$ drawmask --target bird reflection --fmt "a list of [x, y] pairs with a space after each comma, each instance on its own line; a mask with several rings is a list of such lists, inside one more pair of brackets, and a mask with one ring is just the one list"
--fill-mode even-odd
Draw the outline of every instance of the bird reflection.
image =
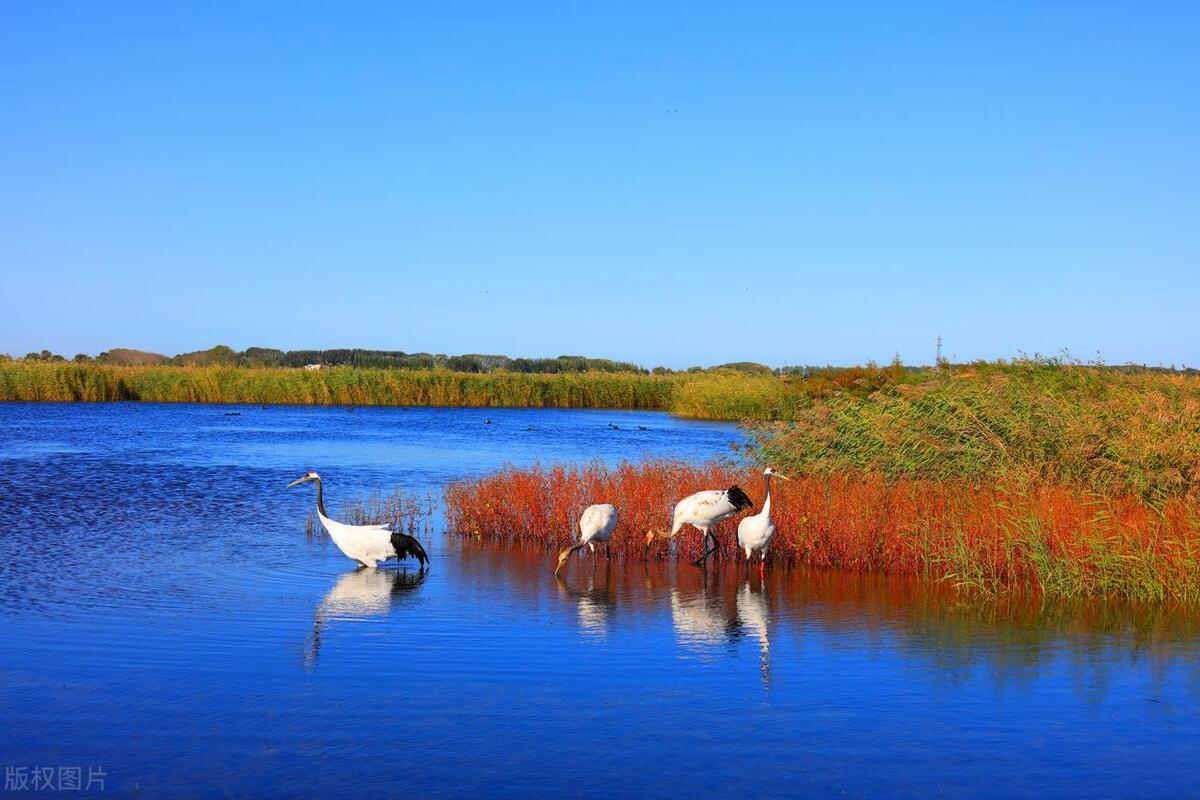
[[586, 587], [573, 587], [560, 575], [557, 580], [560, 594], [576, 600], [579, 625], [582, 632], [603, 637], [607, 632], [616, 603], [615, 594], [612, 587], [612, 569], [609, 565], [603, 572], [603, 578], [598, 580], [595, 572], [587, 572]]
[[705, 654], [720, 646], [727, 646], [734, 650], [742, 637], [751, 637], [757, 641], [759, 648], [760, 673], [764, 687], [770, 686], [770, 606], [764, 583], [753, 586], [747, 579], [732, 598], [717, 589], [711, 589], [705, 584], [697, 593], [672, 587], [670, 596], [672, 620], [676, 634], [683, 647], [696, 653]]
[[728, 613], [719, 594], [712, 594], [705, 590], [697, 594], [688, 595], [677, 588], [672, 588], [670, 600], [673, 626], [682, 644], [689, 649], [700, 651], [736, 639], [738, 629], [736, 618]]
[[736, 603], [737, 614], [744, 632], [758, 641], [760, 653], [760, 671], [764, 687], [770, 687], [770, 647], [769, 632], [770, 610], [765, 584], [760, 583], [757, 591], [752, 589], [750, 581], [746, 580], [737, 594]]
[[305, 666], [310, 669], [315, 666], [319, 653], [323, 631], [333, 621], [351, 621], [386, 615], [409, 593], [418, 588], [424, 581], [427, 574], [425, 570], [413, 571], [360, 567], [342, 575], [324, 597], [315, 610], [313, 628], [304, 657]]

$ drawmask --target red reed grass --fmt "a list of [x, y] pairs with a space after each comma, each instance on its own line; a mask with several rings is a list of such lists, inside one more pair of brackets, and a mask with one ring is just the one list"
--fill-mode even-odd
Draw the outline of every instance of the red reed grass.
[[[1194, 504], [1179, 499], [1157, 509], [1134, 497], [1106, 497], [1032, 480], [984, 485], [962, 481], [889, 481], [874, 475], [837, 475], [821, 478], [801, 476], [775, 484], [772, 513], [777, 527], [768, 562], [922, 576], [985, 590], [1023, 586], [1063, 595], [1112, 593], [1141, 597], [1200, 599], [1200, 514]], [[713, 464], [698, 466], [666, 461], [651, 461], [608, 468], [604, 466], [511, 468], [448, 486], [445, 497], [452, 532], [562, 549], [573, 541], [580, 512], [590, 503], [611, 502], [619, 509], [620, 523], [612, 541], [613, 552], [641, 559], [647, 530], [670, 528], [672, 504], [695, 491], [741, 485], [760, 508], [764, 489], [761, 474]], [[650, 557], [696, 558], [701, 554], [699, 532], [688, 526], [671, 543], [655, 542]], [[724, 557], [739, 556], [734, 549], [738, 516], [714, 528]]]

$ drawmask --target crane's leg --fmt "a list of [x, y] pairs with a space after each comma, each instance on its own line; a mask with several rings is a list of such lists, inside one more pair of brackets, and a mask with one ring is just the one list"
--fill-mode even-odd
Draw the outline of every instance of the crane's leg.
[[[708, 557], [719, 548], [719, 544], [711, 531], [705, 530], [703, 542], [705, 549], [703, 554], [700, 558], [693, 562], [696, 565], [706, 565]], [[710, 539], [713, 546], [708, 547]]]
[[701, 557], [692, 562], [695, 565], [701, 565], [705, 563], [708, 555], [708, 531], [704, 531], [702, 539], [702, 548], [703, 552]]

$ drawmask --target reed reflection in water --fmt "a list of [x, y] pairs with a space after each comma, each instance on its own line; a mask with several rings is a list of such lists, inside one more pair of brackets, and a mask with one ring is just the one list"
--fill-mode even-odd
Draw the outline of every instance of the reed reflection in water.
[[[1052, 601], [1034, 596], [969, 597], [949, 587], [910, 580], [832, 571], [793, 569], [770, 569], [763, 579], [743, 565], [724, 564], [708, 571], [668, 562], [600, 561], [597, 567], [574, 563], [555, 580], [551, 555], [522, 548], [463, 540], [458, 546], [462, 556], [447, 563], [464, 574], [453, 576], [522, 609], [517, 613], [567, 614], [582, 636], [612, 638], [613, 633], [646, 634], [669, 625], [679, 657], [715, 662], [739, 656], [745, 644], [755, 649], [763, 687], [770, 687], [773, 673], [787, 674], [810, 639], [817, 650], [831, 646], [857, 647], [878, 654], [897, 652], [934, 681], [946, 686], [962, 684], [985, 671], [994, 687], [1027, 685], [1065, 665], [1078, 697], [1091, 703], [1103, 698], [1112, 673], [1137, 662], [1149, 662], [1163, 681], [1170, 666], [1187, 671], [1200, 697], [1200, 661], [1196, 658], [1200, 619], [1192, 609], [1175, 605], [1107, 599]], [[772, 658], [775, 638], [789, 639], [788, 656]]]

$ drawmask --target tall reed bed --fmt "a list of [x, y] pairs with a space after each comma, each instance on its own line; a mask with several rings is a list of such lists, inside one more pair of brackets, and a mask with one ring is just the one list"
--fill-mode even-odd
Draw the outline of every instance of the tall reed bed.
[[1085, 481], [1094, 489], [1170, 495], [1200, 479], [1200, 375], [1125, 370], [1032, 360], [913, 371], [897, 366], [818, 370], [802, 376], [728, 370], [657, 375], [630, 372], [528, 373], [338, 367], [316, 370], [214, 366], [125, 366], [0, 359], [0, 401], [129, 401], [272, 404], [488, 406], [664, 410], [687, 417], [759, 421], [751, 430], [759, 449], [776, 461], [816, 469], [880, 471], [889, 476], [932, 478], [994, 476], [1037, 463], [1047, 477]]
[[[1013, 480], [984, 485], [962, 481], [887, 480], [877, 474], [800, 476], [777, 487], [772, 509], [778, 530], [769, 555], [771, 562], [919, 576], [989, 593], [1010, 589], [1027, 589], [1061, 597], [1111, 594], [1150, 599], [1200, 600], [1200, 508], [1192, 501], [1177, 497], [1156, 508], [1133, 496], [1107, 497], [1037, 480]], [[672, 502], [701, 489], [741, 485], [759, 505], [763, 496], [762, 475], [715, 464], [696, 466], [664, 461], [606, 466], [513, 468], [449, 485], [444, 495], [452, 532], [560, 550], [573, 540], [577, 517], [589, 503], [613, 502], [622, 517], [612, 547], [628, 558], [642, 558], [646, 531], [670, 526]], [[700, 534], [688, 527], [669, 545], [655, 543], [650, 556], [690, 559], [700, 556]], [[735, 557], [736, 518], [715, 528], [724, 557]]]
[[0, 363], [0, 401], [130, 401], [253, 404], [497, 406], [557, 408], [669, 409], [675, 378], [634, 373], [467, 373], [444, 370], [398, 370], [343, 367], [314, 370], [277, 368], [265, 369], [227, 367], [143, 367], [10, 361]]

